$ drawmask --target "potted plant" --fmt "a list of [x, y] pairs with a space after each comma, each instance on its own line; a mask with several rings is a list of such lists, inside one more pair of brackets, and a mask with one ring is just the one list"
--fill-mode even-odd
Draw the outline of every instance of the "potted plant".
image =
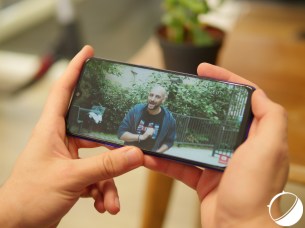
[[[224, 32], [217, 28], [203, 23], [199, 20], [199, 16], [211, 12], [213, 9], [207, 0], [164, 0], [163, 4], [164, 12], [161, 25], [157, 30], [157, 34], [163, 53], [166, 68], [169, 69], [189, 73], [196, 73], [196, 70], [199, 63], [204, 62], [215, 64], [218, 53], [221, 47], [224, 36]], [[223, 2], [223, 0], [218, 0], [219, 4]]]

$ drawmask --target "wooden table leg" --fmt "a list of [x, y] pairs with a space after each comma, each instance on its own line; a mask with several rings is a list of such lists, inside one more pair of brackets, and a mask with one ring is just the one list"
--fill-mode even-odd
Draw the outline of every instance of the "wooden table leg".
[[165, 217], [168, 204], [170, 197], [173, 184], [173, 179], [153, 171], [149, 171], [148, 181], [146, 194], [144, 202], [144, 206], [142, 222], [142, 228], [161, 228]]

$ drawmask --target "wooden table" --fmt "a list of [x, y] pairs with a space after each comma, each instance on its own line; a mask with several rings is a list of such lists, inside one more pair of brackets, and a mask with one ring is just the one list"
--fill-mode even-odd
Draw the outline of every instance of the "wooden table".
[[[233, 29], [228, 35], [219, 57], [217, 64], [244, 77], [257, 84], [264, 89], [269, 97], [286, 108], [289, 116], [288, 120], [289, 124], [288, 136], [289, 141], [291, 165], [290, 169], [289, 180], [305, 184], [305, 67], [305, 17], [304, 8], [293, 7], [277, 5], [259, 4], [252, 4], [250, 10], [245, 14], [241, 15]], [[173, 181], [172, 180], [157, 173], [151, 172], [148, 181], [147, 192], [142, 227], [145, 228], [157, 228], [162, 226]], [[131, 61], [133, 63], [146, 65], [160, 68], [164, 67], [160, 50], [156, 40], [153, 37], [147, 44]]]

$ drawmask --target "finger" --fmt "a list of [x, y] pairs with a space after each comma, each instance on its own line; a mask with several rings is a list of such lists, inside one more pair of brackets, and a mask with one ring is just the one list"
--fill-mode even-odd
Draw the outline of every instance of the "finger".
[[78, 138], [70, 137], [75, 141], [75, 145], [76, 144], [78, 149], [81, 148], [87, 148], [104, 147], [108, 149], [109, 150], [113, 150], [117, 148], [106, 144], [101, 143], [88, 140]]
[[103, 190], [98, 190], [101, 188], [98, 186], [99, 185], [95, 183], [85, 188], [81, 195], [82, 198], [93, 198], [94, 200], [94, 205], [96, 209], [99, 213], [104, 213], [106, 210], [104, 204]]
[[103, 147], [108, 149], [109, 150], [113, 150], [114, 148], [115, 147], [111, 147], [105, 144], [102, 144], [100, 143], [87, 140], [74, 137], [67, 137], [66, 143], [66, 147], [67, 146], [71, 156], [74, 159], [78, 159], [79, 157], [79, 153], [78, 153], [80, 148], [92, 148]]
[[[91, 141], [74, 137], [70, 137], [69, 135], [66, 140], [66, 145], [70, 154], [73, 159], [76, 159], [80, 158], [79, 155], [79, 149], [82, 148], [93, 148], [102, 147], [107, 149], [109, 150], [113, 150], [114, 148], [107, 145], [96, 142]], [[100, 149], [103, 150], [102, 148]]]
[[90, 186], [90, 190], [89, 191], [86, 195], [82, 193], [82, 197], [91, 197], [95, 200], [94, 205], [97, 211], [103, 214], [106, 210], [107, 211], [111, 214], [117, 214], [120, 210], [120, 206], [118, 193], [113, 179], [108, 179], [110, 180], [101, 181]]
[[70, 139], [72, 142], [73, 140], [76, 145], [78, 149], [83, 148], [92, 148], [105, 146], [103, 144], [96, 142], [83, 139], [78, 138], [70, 137]]
[[91, 189], [90, 194], [91, 196], [94, 200], [94, 206], [99, 213], [103, 213], [107, 211], [106, 210], [104, 202], [103, 189], [100, 190], [101, 187], [97, 184], [94, 184], [92, 188]]
[[79, 159], [79, 149], [82, 148], [92, 148], [101, 147], [102, 145], [98, 143], [82, 139], [68, 136], [65, 141], [66, 146], [68, 149], [69, 155], [70, 153], [71, 158], [75, 159]]
[[257, 123], [255, 129], [256, 134], [262, 141], [271, 146], [278, 145], [282, 145], [282, 143], [287, 141], [287, 114], [284, 108], [268, 99], [262, 90], [258, 90], [253, 93], [252, 100], [252, 105], [253, 113], [256, 120], [257, 118]]
[[[144, 166], [150, 169], [164, 174], [180, 181], [192, 188], [198, 191], [202, 183], [206, 183], [208, 185], [204, 191], [203, 195], [208, 193], [211, 189], [215, 187], [219, 180], [219, 177], [216, 182], [212, 180], [221, 175], [221, 173], [216, 171], [208, 170], [203, 170], [194, 166], [191, 166], [176, 162], [155, 157], [146, 155], [144, 157]], [[211, 185], [208, 183], [212, 183]]]
[[103, 212], [107, 211], [111, 214], [117, 214], [120, 210], [120, 206], [118, 194], [117, 189], [113, 180], [114, 179], [110, 179], [105, 181], [101, 181], [95, 184], [95, 188], [92, 188], [91, 194], [95, 201], [94, 205], [97, 211], [101, 212], [99, 213], [105, 213]]
[[102, 213], [106, 212], [106, 209], [104, 203], [104, 199], [102, 195], [98, 195], [95, 199], [94, 204], [95, 209], [100, 213]]
[[208, 63], [202, 63], [198, 66], [197, 71], [198, 75], [212, 78], [219, 80], [232, 82], [237, 83], [244, 84], [252, 86], [256, 88], [258, 88], [259, 87], [255, 84], [225, 69]]
[[249, 131], [247, 138], [251, 138], [254, 134], [255, 135], [256, 130], [258, 122], [258, 120], [254, 118], [253, 118]]
[[74, 166], [75, 172], [73, 173], [78, 180], [78, 183], [80, 183], [84, 186], [103, 180], [109, 179], [120, 175], [138, 167], [143, 164], [143, 155], [142, 151], [138, 148], [134, 147], [126, 147], [128, 146], [106, 152], [98, 156], [91, 157], [83, 159], [74, 160]]
[[200, 201], [202, 201], [205, 197], [207, 195], [214, 189], [217, 187], [222, 177], [223, 173], [221, 172], [209, 169], [207, 169], [203, 171], [201, 176], [198, 182], [197, 187], [198, 196]]
[[118, 194], [117, 189], [113, 180], [111, 179], [103, 184], [104, 205], [106, 210], [111, 214], [117, 214], [120, 210], [120, 205], [119, 198]]
[[78, 77], [81, 71], [83, 65], [85, 61], [89, 58], [93, 56], [94, 50], [89, 46], [85, 46], [71, 61], [62, 77], [57, 81], [53, 87], [49, 96], [47, 102], [44, 112], [44, 114], [53, 116], [56, 115], [61, 116], [65, 116], [68, 105], [74, 88], [77, 82]]
[[[272, 173], [276, 172], [275, 176], [281, 177], [273, 180], [278, 189], [282, 189], [286, 182], [288, 176], [289, 168], [289, 162], [287, 132], [287, 114], [284, 108], [268, 99], [266, 95], [260, 90], [259, 90], [254, 93], [252, 100], [254, 117], [258, 119], [255, 131], [255, 136], [253, 136], [253, 141], [263, 149], [258, 149], [257, 152], [258, 160], [257, 158], [258, 163], [262, 163], [267, 160], [269, 165], [265, 165], [262, 169], [266, 173]], [[276, 170], [273, 168], [277, 166], [282, 167]]]
[[[252, 105], [255, 121], [254, 129], [251, 129], [251, 134], [247, 140], [240, 146], [236, 150], [231, 159], [227, 169], [234, 173], [234, 167], [239, 167], [240, 170], [244, 170], [240, 175], [246, 178], [252, 175], [254, 179], [258, 172], [268, 174], [261, 177], [261, 181], [267, 183], [272, 178], [276, 181], [274, 177], [276, 175], [282, 176], [283, 178], [278, 180], [285, 180], [288, 173], [288, 165], [289, 161], [288, 154], [287, 131], [287, 115], [285, 110], [279, 105], [273, 102], [259, 89], [254, 92], [252, 98]], [[279, 181], [279, 185], [282, 185], [284, 182]], [[250, 183], [253, 178], [248, 178]], [[255, 157], [253, 157], [253, 152], [255, 152]], [[274, 167], [279, 167], [279, 169], [275, 169]], [[248, 181], [244, 180], [245, 184]]]

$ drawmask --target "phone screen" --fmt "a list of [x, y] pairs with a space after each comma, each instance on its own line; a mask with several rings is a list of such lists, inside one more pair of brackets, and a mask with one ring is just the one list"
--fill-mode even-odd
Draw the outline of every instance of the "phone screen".
[[146, 153], [198, 166], [222, 170], [226, 167], [234, 151], [246, 138], [252, 116], [250, 105], [251, 95], [254, 89], [250, 86], [221, 81], [175, 72], [134, 65], [96, 58], [90, 58], [84, 65], [77, 85], [73, 95], [67, 116], [67, 133], [71, 135], [118, 147], [126, 145], [133, 145], [139, 147]]

